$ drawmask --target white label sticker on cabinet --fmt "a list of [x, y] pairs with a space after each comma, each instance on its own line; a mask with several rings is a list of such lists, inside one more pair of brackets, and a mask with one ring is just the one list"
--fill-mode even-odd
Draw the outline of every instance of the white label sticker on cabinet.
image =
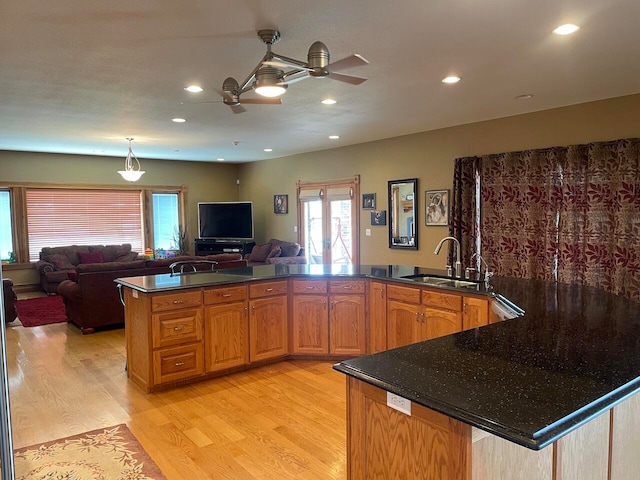
[[133, 289], [132, 294], [133, 298], [138, 298], [138, 291], [134, 290]]
[[407, 399], [387, 391], [387, 406], [388, 406], [407, 415], [411, 416], [411, 401]]

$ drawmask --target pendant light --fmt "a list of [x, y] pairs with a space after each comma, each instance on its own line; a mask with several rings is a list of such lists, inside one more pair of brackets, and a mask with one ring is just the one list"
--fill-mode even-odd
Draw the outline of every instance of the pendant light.
[[126, 138], [129, 142], [129, 148], [128, 153], [125, 160], [125, 169], [117, 172], [127, 181], [132, 182], [138, 181], [145, 172], [141, 170], [140, 163], [135, 155], [132, 151], [131, 143], [134, 138]]

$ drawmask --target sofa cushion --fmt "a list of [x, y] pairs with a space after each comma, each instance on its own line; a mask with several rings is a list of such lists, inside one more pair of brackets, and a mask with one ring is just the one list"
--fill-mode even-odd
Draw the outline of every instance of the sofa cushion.
[[54, 254], [60, 254], [66, 256], [70, 263], [74, 265], [74, 266], [79, 264], [80, 260], [78, 256], [78, 252], [89, 252], [89, 246], [84, 246], [72, 245], [74, 246], [52, 247], [43, 247], [40, 254], [41, 258]]
[[215, 254], [204, 256], [199, 256], [195, 258], [204, 260], [221, 262], [225, 261], [242, 260], [242, 253], [223, 253], [221, 254]]
[[269, 243], [265, 243], [267, 244], [255, 245], [253, 248], [249, 256], [248, 260], [251, 262], [264, 262], [268, 257], [272, 249], [272, 245]]
[[194, 260], [194, 257], [188, 256], [177, 256], [169, 258], [162, 259], [150, 260], [146, 260], [146, 264], [147, 268], [151, 268], [162, 267], [168, 266], [175, 262], [184, 261]]
[[278, 245], [273, 245], [270, 252], [266, 259], [267, 260], [268, 260], [275, 257], [279, 257], [281, 254], [281, 247]]
[[76, 267], [69, 261], [68, 257], [62, 254], [53, 254], [43, 257], [42, 260], [53, 264], [56, 270], [68, 270], [73, 269]]
[[135, 261], [121, 262], [89, 263], [80, 264], [76, 269], [78, 274], [90, 272], [115, 271], [119, 270], [142, 269], [146, 267], [146, 260], [137, 260]]
[[105, 261], [102, 252], [98, 251], [91, 252], [78, 252], [78, 256], [80, 260], [80, 264], [87, 264], [104, 263]]
[[297, 243], [288, 242], [280, 244], [281, 253], [280, 257], [293, 257], [297, 256], [300, 251], [301, 246]]
[[138, 257], [138, 253], [136, 252], [130, 252], [123, 255], [116, 257], [114, 261], [119, 262], [127, 262], [136, 260]]
[[118, 257], [121, 257], [130, 253], [131, 251], [131, 244], [124, 244], [120, 245], [100, 245], [90, 246], [90, 252], [101, 252], [103, 256], [104, 262], [110, 262], [117, 261]]

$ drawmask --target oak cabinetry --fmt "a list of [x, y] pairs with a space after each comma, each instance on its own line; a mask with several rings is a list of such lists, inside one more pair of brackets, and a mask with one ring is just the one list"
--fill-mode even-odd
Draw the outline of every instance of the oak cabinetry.
[[204, 305], [205, 361], [206, 372], [213, 372], [247, 364], [249, 360], [249, 334], [247, 296], [247, 286], [238, 286], [207, 289], [204, 292]]
[[292, 280], [293, 295], [292, 302], [292, 354], [327, 354], [347, 356], [364, 354], [366, 350], [365, 314], [366, 310], [364, 280], [333, 280], [328, 282], [324, 280]]
[[367, 353], [374, 353], [386, 350], [387, 346], [387, 287], [386, 283], [372, 280], [369, 287], [369, 307], [368, 342]]
[[432, 290], [422, 290], [422, 303], [424, 307], [422, 319], [424, 333], [423, 340], [427, 340], [447, 335], [461, 331], [463, 326], [462, 315], [462, 297], [457, 294], [444, 293]]
[[288, 354], [287, 287], [287, 280], [263, 282], [249, 285], [249, 295], [250, 325], [249, 336], [250, 340], [249, 357], [250, 362], [286, 356]]
[[465, 296], [463, 299], [463, 330], [484, 326], [489, 324], [489, 300], [481, 298]]

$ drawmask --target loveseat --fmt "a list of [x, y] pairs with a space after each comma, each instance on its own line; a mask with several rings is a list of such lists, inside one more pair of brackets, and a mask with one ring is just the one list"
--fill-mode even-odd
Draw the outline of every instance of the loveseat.
[[116, 263], [121, 264], [146, 259], [146, 257], [136, 252], [132, 252], [130, 243], [120, 245], [77, 245], [57, 247], [43, 247], [39, 255], [40, 260], [34, 264], [40, 276], [40, 283], [43, 291], [49, 294], [57, 293], [58, 285], [65, 280], [72, 280], [76, 278], [78, 265], [82, 264], [105, 263]]
[[[77, 264], [75, 279], [62, 280], [57, 288], [58, 293], [63, 299], [68, 321], [79, 327], [83, 334], [93, 333], [96, 328], [124, 324], [124, 309], [121, 303], [117, 286], [113, 281], [117, 278], [162, 274], [170, 273], [169, 264], [179, 261], [204, 260], [217, 262], [215, 269], [237, 268], [244, 267], [248, 264], [239, 254], [223, 254], [200, 257], [183, 256], [165, 259], [153, 260], [136, 260], [132, 261], [86, 264]], [[210, 270], [212, 266], [205, 264], [199, 264], [197, 270]]]
[[271, 264], [303, 264], [307, 262], [304, 249], [298, 243], [285, 241], [276, 239], [271, 239], [267, 243], [254, 246], [250, 254], [245, 256], [249, 266]]

